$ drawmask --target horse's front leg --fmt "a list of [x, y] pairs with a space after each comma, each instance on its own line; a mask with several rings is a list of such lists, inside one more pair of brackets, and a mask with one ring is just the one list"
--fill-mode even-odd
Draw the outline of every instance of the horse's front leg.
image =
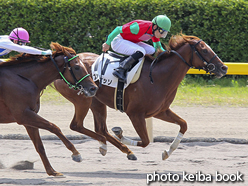
[[58, 172], [53, 169], [46, 155], [46, 153], [42, 142], [40, 136], [38, 128], [31, 127], [27, 126], [25, 126], [26, 130], [27, 130], [28, 134], [34, 145], [36, 150], [38, 153], [42, 161], [46, 171], [48, 175], [57, 176], [55, 177], [62, 176], [63, 176], [63, 174]]
[[182, 139], [184, 134], [187, 130], [187, 122], [181, 118], [179, 116], [169, 109], [165, 111], [160, 113], [153, 117], [163, 120], [164, 121], [165, 121], [177, 124], [180, 126], [180, 130], [177, 136], [173, 141], [171, 145], [169, 150], [167, 151], [165, 150], [162, 155], [162, 158], [163, 160], [167, 159], [178, 146]]

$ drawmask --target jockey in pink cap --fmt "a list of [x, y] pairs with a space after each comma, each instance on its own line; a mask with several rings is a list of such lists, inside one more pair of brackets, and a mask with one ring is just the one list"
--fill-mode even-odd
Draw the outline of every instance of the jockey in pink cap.
[[25, 47], [26, 43], [30, 43], [29, 38], [29, 33], [23, 28], [16, 28], [10, 33], [9, 37], [8, 35], [0, 35], [0, 56], [6, 55], [12, 51], [15, 51], [20, 53], [24, 53], [36, 55], [51, 55], [53, 51], [49, 50], [43, 51], [32, 47], [26, 46]]

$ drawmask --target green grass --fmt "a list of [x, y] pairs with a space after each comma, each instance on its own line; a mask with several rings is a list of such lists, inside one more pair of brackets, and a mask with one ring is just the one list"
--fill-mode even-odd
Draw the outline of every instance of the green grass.
[[215, 86], [211, 87], [205, 86], [193, 86], [190, 85], [186, 86], [180, 86], [177, 93], [176, 97], [173, 103], [173, 105], [185, 106], [186, 105], [200, 105], [209, 106], [213, 105], [226, 106], [244, 106], [244, 107], [248, 106], [248, 88], [246, 87], [227, 87]]
[[[186, 76], [181, 83], [178, 89], [178, 91], [174, 101], [171, 105], [186, 106], [192, 106], [196, 105], [209, 106], [223, 106], [244, 107], [248, 107], [248, 89], [247, 76], [226, 76], [220, 79], [216, 79], [212, 76], [206, 75], [186, 75]], [[55, 90], [49, 86], [45, 90], [41, 98], [41, 102], [45, 103], [43, 102], [54, 104], [59, 104], [70, 103]]]
[[70, 102], [66, 99], [57, 91], [52, 87], [51, 86], [47, 86], [45, 90], [44, 90], [42, 95], [41, 98], [41, 103], [57, 104], [61, 104], [68, 103]]
[[216, 79], [211, 76], [206, 76], [186, 75], [186, 76], [179, 86], [177, 94], [175, 99], [172, 105], [179, 105], [183, 106], [190, 105], [200, 105], [209, 106], [213, 105], [224, 106], [244, 107], [248, 106], [248, 96], [247, 77], [245, 76], [241, 77], [237, 76], [227, 76], [220, 79]]

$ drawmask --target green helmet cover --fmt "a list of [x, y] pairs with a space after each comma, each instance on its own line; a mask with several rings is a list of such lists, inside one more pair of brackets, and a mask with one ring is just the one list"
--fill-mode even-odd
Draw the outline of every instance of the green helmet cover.
[[169, 32], [170, 31], [171, 23], [170, 19], [165, 15], [159, 15], [155, 17], [152, 21], [152, 23], [156, 24], [157, 25], [161, 28]]

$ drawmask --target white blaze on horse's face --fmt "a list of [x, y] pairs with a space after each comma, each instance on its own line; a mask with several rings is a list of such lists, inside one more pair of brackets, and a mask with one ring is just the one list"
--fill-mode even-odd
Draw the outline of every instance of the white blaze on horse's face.
[[87, 72], [87, 70], [84, 64], [80, 58], [79, 59], [80, 63], [83, 67], [86, 72]]
[[215, 54], [215, 53], [210, 46], [206, 43], [205, 44], [210, 50], [212, 52]]
[[207, 43], [205, 43], [206, 45], [210, 50], [211, 51], [215, 54], [213, 55], [216, 55], [216, 57], [217, 57], [219, 61], [223, 61], [218, 57], [218, 54], [217, 56], [216, 54], [212, 49]]

